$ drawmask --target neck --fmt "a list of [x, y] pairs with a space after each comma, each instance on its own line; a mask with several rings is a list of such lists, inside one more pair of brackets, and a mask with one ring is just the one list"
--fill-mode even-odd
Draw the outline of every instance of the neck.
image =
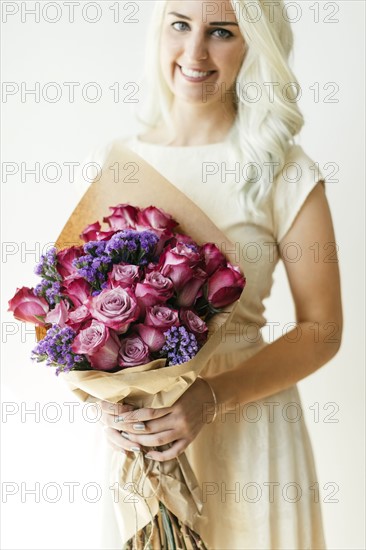
[[171, 115], [176, 134], [176, 138], [172, 141], [171, 145], [181, 146], [202, 145], [219, 142], [223, 141], [235, 121], [236, 115], [235, 105], [230, 105], [229, 109], [227, 104], [219, 102], [215, 104], [197, 104], [180, 101], [177, 97], [172, 105]]

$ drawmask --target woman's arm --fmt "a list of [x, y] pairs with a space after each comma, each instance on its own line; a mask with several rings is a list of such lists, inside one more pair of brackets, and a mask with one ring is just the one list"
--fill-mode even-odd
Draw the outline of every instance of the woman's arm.
[[[338, 261], [332, 220], [323, 184], [319, 182], [309, 195], [291, 228], [279, 245], [280, 254], [284, 262], [296, 310], [297, 327], [269, 345], [235, 369], [215, 376], [208, 380], [214, 389], [219, 403], [225, 404], [248, 403], [272, 395], [293, 385], [310, 374], [329, 361], [337, 352], [340, 346], [342, 330], [342, 312]], [[288, 243], [296, 243], [302, 252], [301, 259], [296, 262], [287, 261], [282, 252]]]
[[[302, 250], [301, 259], [296, 263], [287, 261], [282, 253], [295, 305], [298, 327], [267, 346], [262, 350], [235, 368], [206, 379], [215, 391], [218, 404], [232, 406], [238, 403], [245, 404], [272, 395], [293, 385], [316, 370], [330, 360], [340, 348], [342, 328], [342, 315], [338, 261], [335, 253], [335, 240], [332, 221], [323, 185], [318, 183], [305, 202], [292, 227], [279, 245], [280, 254], [288, 243], [296, 243]], [[108, 426], [107, 434], [115, 449], [136, 449], [172, 443], [171, 448], [165, 451], [149, 451], [150, 457], [160, 461], [168, 460], [179, 455], [194, 439], [208, 420], [205, 405], [214, 403], [209, 386], [201, 379], [197, 379], [172, 407], [161, 409], [140, 409], [123, 414], [116, 422], [117, 411], [111, 410], [110, 404], [104, 406], [103, 422]], [[301, 338], [297, 333], [301, 328]], [[118, 432], [123, 430], [123, 436]]]

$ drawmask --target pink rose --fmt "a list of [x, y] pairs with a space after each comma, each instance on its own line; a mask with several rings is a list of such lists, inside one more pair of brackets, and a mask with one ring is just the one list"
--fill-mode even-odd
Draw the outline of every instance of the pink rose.
[[138, 211], [136, 227], [144, 229], [150, 227], [156, 229], [166, 229], [171, 230], [179, 224], [173, 219], [171, 215], [167, 213], [164, 210], [151, 206]]
[[60, 251], [57, 254], [57, 270], [64, 279], [72, 275], [77, 274], [77, 270], [72, 263], [74, 259], [78, 258], [84, 254], [83, 248], [81, 246], [77, 247], [73, 246]]
[[69, 312], [67, 323], [70, 326], [76, 331], [80, 330], [81, 325], [85, 323], [85, 321], [91, 319], [91, 315], [89, 310], [88, 309], [85, 305], [81, 305], [71, 312]]
[[150, 362], [149, 349], [143, 340], [138, 336], [129, 336], [131, 337], [122, 338], [118, 358], [118, 362], [119, 366], [126, 367], [131, 367], [145, 364]]
[[94, 369], [106, 371], [113, 369], [117, 366], [117, 361], [120, 344], [119, 338], [113, 331], [108, 329], [103, 323], [93, 320], [90, 326], [80, 331], [76, 337], [71, 347], [73, 352], [79, 354], [85, 354]]
[[83, 231], [80, 236], [80, 238], [86, 242], [93, 241], [97, 240], [98, 232], [100, 232], [101, 228], [101, 226], [99, 222], [98, 221], [94, 223], [87, 226]]
[[164, 346], [165, 342], [165, 338], [162, 330], [157, 328], [153, 326], [149, 326], [141, 324], [137, 324], [134, 328], [145, 343], [148, 347], [151, 352], [155, 352], [160, 350]]
[[183, 323], [190, 332], [194, 333], [197, 339], [201, 340], [206, 339], [207, 335], [208, 328], [205, 322], [197, 315], [191, 310], [187, 309], [180, 310], [180, 318]]
[[140, 307], [143, 307], [155, 305], [159, 303], [164, 303], [173, 296], [174, 290], [173, 282], [169, 279], [157, 271], [148, 272], [143, 282], [136, 285], [135, 292]]
[[9, 307], [8, 311], [11, 311], [16, 319], [38, 325], [44, 325], [45, 322], [36, 317], [44, 318], [49, 311], [49, 306], [47, 302], [43, 297], [39, 297], [34, 294], [33, 290], [27, 287], [17, 288], [16, 294], [9, 302]]
[[136, 285], [140, 279], [140, 271], [139, 266], [127, 264], [122, 264], [116, 265], [115, 263], [112, 270], [108, 275], [108, 279], [111, 287], [114, 288], [118, 286], [125, 288]]
[[205, 271], [209, 276], [213, 274], [219, 267], [226, 267], [226, 258], [221, 252], [215, 244], [211, 243], [206, 243], [202, 248], [202, 252], [204, 257], [206, 266]]
[[101, 293], [90, 300], [89, 310], [94, 318], [102, 322], [107, 326], [115, 330], [121, 334], [127, 331], [131, 322], [135, 321], [139, 316], [140, 311], [137, 303], [136, 298], [130, 289], [125, 289], [121, 287], [117, 287], [113, 289], [104, 289]]
[[68, 319], [69, 313], [68, 314], [69, 307], [69, 303], [63, 300], [61, 300], [55, 307], [54, 309], [48, 312], [45, 318], [46, 323], [57, 324], [62, 327], [65, 327]]
[[81, 305], [86, 303], [92, 292], [91, 285], [84, 279], [78, 276], [76, 277], [65, 280], [62, 286], [62, 292], [70, 299], [75, 307], [81, 306]]
[[110, 210], [112, 210], [112, 214], [110, 216], [103, 218], [104, 223], [108, 223], [112, 230], [117, 231], [122, 230], [126, 228], [130, 228], [134, 229], [136, 220], [138, 213], [138, 209], [130, 205], [126, 204], [121, 204], [114, 207], [110, 207]]
[[164, 331], [168, 330], [170, 327], [179, 325], [178, 315], [178, 311], [172, 309], [164, 306], [154, 305], [156, 306], [148, 307], [146, 309], [146, 315], [144, 323], [146, 325], [153, 326], [160, 329]]
[[228, 263], [226, 267], [217, 269], [213, 275], [208, 279], [208, 302], [215, 308], [220, 308], [232, 303], [239, 298], [240, 295], [245, 286], [246, 280], [241, 273], [240, 269]]

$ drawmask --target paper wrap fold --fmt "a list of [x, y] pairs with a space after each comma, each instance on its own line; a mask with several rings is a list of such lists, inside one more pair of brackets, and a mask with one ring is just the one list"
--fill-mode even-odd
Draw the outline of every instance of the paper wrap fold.
[[[207, 242], [215, 243], [231, 263], [236, 264], [230, 257], [230, 251], [234, 251], [234, 246], [199, 207], [139, 156], [124, 146], [118, 143], [111, 147], [99, 177], [92, 183], [67, 222], [56, 244], [58, 249], [82, 243], [79, 236], [87, 225], [108, 215], [109, 206], [126, 203], [143, 208], [152, 205], [163, 209], [171, 214], [180, 224], [176, 230], [190, 236], [199, 244]], [[221, 339], [221, 327], [234, 316], [238, 301], [209, 322], [209, 339], [194, 358], [184, 364], [161, 368], [166, 360], [157, 360], [141, 366], [125, 369], [115, 373], [96, 371], [73, 371], [61, 375], [76, 395], [82, 400], [93, 398], [117, 403], [125, 399], [137, 407], [169, 407], [180, 397], [195, 380], [212, 355], [219, 350]], [[186, 457], [183, 453], [176, 459], [163, 463], [153, 462], [132, 456], [122, 457], [113, 461], [113, 468], [119, 469], [112, 478], [119, 476], [121, 490], [135, 482], [137, 461], [142, 461], [142, 469], [148, 470], [147, 494], [156, 493], [155, 497], [194, 531], [195, 519], [202, 509], [200, 489]], [[131, 493], [126, 489], [126, 497]], [[37, 334], [42, 337], [40, 329]]]

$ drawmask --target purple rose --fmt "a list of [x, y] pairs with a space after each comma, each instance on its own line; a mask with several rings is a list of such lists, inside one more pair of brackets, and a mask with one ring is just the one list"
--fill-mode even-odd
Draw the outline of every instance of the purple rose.
[[146, 314], [144, 324], [158, 328], [165, 331], [171, 327], [179, 325], [178, 311], [172, 309], [164, 306], [154, 305], [156, 306], [148, 307], [146, 309]]
[[73, 311], [69, 312], [68, 316], [67, 325], [71, 326], [72, 330], [78, 331], [83, 324], [88, 320], [92, 318], [89, 310], [85, 305], [81, 305]]
[[239, 268], [228, 263], [226, 267], [217, 269], [213, 275], [208, 280], [208, 301], [214, 308], [220, 308], [230, 304], [239, 298], [245, 286], [246, 280], [243, 276]]
[[76, 337], [71, 347], [73, 352], [79, 354], [85, 354], [94, 369], [106, 371], [113, 369], [117, 366], [117, 361], [120, 344], [118, 336], [101, 322], [93, 320], [90, 326], [80, 331]]
[[208, 328], [205, 322], [197, 315], [191, 310], [187, 309], [180, 310], [180, 318], [182, 322], [190, 332], [194, 334], [198, 340], [205, 340], [207, 336]]
[[137, 222], [136, 227], [144, 229], [150, 227], [155, 229], [164, 230], [171, 230], [179, 224], [173, 219], [171, 215], [167, 213], [164, 210], [151, 206], [140, 210], [137, 216]]
[[208, 275], [212, 275], [219, 267], [226, 267], [226, 259], [219, 249], [215, 244], [211, 243], [206, 243], [202, 248], [202, 252], [204, 257], [206, 266], [205, 270]]
[[143, 282], [136, 285], [135, 292], [140, 307], [145, 307], [155, 305], [160, 303], [164, 303], [173, 296], [174, 290], [173, 282], [169, 278], [165, 277], [158, 271], [152, 271], [147, 273]]
[[114, 207], [110, 207], [112, 214], [109, 216], [104, 218], [103, 221], [109, 224], [109, 225], [113, 231], [119, 231], [128, 228], [134, 229], [136, 220], [138, 213], [138, 209], [130, 205], [126, 204], [121, 204]]
[[137, 324], [134, 328], [141, 338], [145, 343], [148, 347], [151, 352], [156, 352], [160, 350], [164, 346], [165, 342], [165, 337], [162, 330], [153, 326], [149, 326], [141, 324]]
[[125, 289], [121, 287], [117, 287], [113, 289], [104, 289], [101, 293], [90, 300], [89, 309], [93, 317], [104, 323], [107, 326], [115, 330], [119, 333], [124, 333], [128, 330], [130, 323], [134, 321], [138, 318], [140, 313], [136, 298], [130, 289]]
[[112, 271], [108, 275], [108, 279], [111, 287], [114, 288], [118, 286], [125, 288], [130, 287], [136, 285], [140, 279], [140, 270], [139, 266], [127, 264], [114, 264]]
[[43, 297], [39, 297], [34, 294], [32, 289], [25, 287], [16, 290], [16, 293], [13, 298], [9, 301], [9, 307], [8, 311], [11, 311], [16, 319], [38, 325], [44, 325], [45, 323], [36, 317], [44, 318], [49, 311], [49, 306], [47, 302]]
[[45, 318], [46, 323], [55, 324], [65, 328], [69, 315], [69, 303], [63, 300], [61, 300], [55, 307], [54, 309], [48, 312]]
[[141, 365], [150, 362], [149, 349], [145, 342], [137, 335], [124, 338], [122, 338], [118, 358], [118, 362], [119, 366], [126, 367], [131, 367]]
[[70, 298], [75, 307], [77, 307], [86, 303], [90, 296], [92, 291], [91, 285], [84, 279], [79, 276], [68, 279], [63, 283], [62, 290], [63, 294]]

